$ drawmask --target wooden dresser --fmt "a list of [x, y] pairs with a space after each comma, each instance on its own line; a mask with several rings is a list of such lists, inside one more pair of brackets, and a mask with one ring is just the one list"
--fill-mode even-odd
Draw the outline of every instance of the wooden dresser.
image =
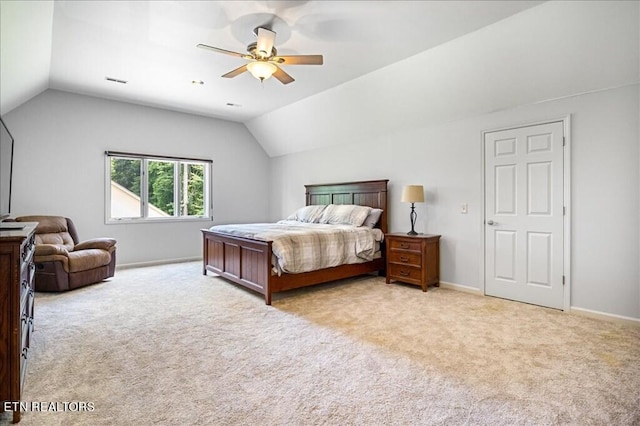
[[411, 235], [395, 233], [385, 234], [386, 250], [386, 283], [389, 284], [391, 280], [395, 280], [421, 286], [422, 290], [426, 293], [428, 284], [439, 285], [439, 245], [440, 235], [431, 235], [425, 234]]
[[[34, 282], [35, 270], [33, 259], [35, 243], [34, 231], [37, 223], [31, 222], [23, 222], [24, 228], [15, 230], [0, 229], [0, 384], [0, 401], [20, 402], [29, 353], [30, 336], [33, 329], [34, 307]], [[21, 412], [17, 409], [13, 414], [13, 423], [20, 422]]]

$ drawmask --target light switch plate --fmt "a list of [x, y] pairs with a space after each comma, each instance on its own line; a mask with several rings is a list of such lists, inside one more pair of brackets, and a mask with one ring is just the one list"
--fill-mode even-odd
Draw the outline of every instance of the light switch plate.
[[465, 203], [461, 205], [461, 214], [467, 214], [468, 212], [468, 205], [469, 204]]

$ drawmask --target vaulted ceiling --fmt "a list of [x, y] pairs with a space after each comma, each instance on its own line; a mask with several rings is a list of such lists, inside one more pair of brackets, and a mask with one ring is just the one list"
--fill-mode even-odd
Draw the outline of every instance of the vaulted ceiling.
[[[48, 88], [213, 117], [243, 123], [270, 157], [332, 145], [357, 143], [402, 129], [418, 127], [640, 82], [639, 1], [189, 1], [0, 1], [0, 114], [5, 114]], [[282, 66], [296, 81], [285, 86], [272, 77], [262, 83], [246, 72], [230, 79], [220, 76], [246, 63], [246, 59], [196, 48], [201, 43], [236, 52], [244, 52], [248, 44], [256, 40], [253, 30], [262, 25], [276, 32], [275, 45], [280, 55], [323, 54], [324, 65]]]
[[[137, 1], [0, 1], [1, 29], [1, 73], [0, 114], [4, 114], [45, 89], [50, 88], [243, 122], [326, 90], [496, 22], [541, 3], [537, 1]], [[195, 45], [202, 43], [237, 52], [245, 52], [246, 46], [255, 40], [253, 29], [265, 25], [277, 33], [275, 43], [280, 55], [321, 54], [325, 57], [323, 66], [285, 66], [286, 70], [296, 81], [285, 86], [273, 78], [262, 83], [245, 73], [233, 79], [221, 78], [223, 74], [246, 63], [244, 59], [198, 49]], [[110, 82], [107, 77], [128, 83]], [[194, 79], [205, 84], [193, 84]]]

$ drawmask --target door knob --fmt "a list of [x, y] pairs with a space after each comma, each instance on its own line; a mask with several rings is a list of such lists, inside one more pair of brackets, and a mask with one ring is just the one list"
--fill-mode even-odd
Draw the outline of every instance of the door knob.
[[492, 221], [494, 220], [490, 220], [486, 223], [489, 225], [497, 225], [497, 222]]

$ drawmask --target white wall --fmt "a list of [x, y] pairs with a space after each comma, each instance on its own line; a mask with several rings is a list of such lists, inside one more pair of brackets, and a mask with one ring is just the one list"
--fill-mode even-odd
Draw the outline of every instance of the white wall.
[[105, 224], [105, 150], [213, 159], [214, 223], [264, 221], [268, 216], [269, 207], [268, 192], [269, 160], [264, 151], [242, 124], [68, 93], [54, 90], [48, 90], [3, 117], [15, 139], [15, 162], [14, 167], [12, 215], [49, 214], [68, 216], [74, 220], [81, 239], [108, 236], [118, 239], [118, 264], [126, 264], [198, 257], [202, 255], [200, 228], [211, 226], [210, 221], [133, 224]]
[[[640, 319], [640, 206], [639, 98], [640, 66], [640, 3], [617, 1], [551, 1], [455, 40], [249, 122], [248, 127], [271, 155], [290, 154], [272, 159], [272, 219], [282, 217], [303, 203], [303, 185], [307, 183], [390, 178], [391, 231], [407, 230], [409, 206], [399, 203], [400, 189], [405, 184], [425, 184], [428, 202], [418, 206], [418, 229], [423, 232], [442, 234], [441, 257], [441, 280], [482, 290], [481, 263], [482, 246], [481, 203], [481, 133], [486, 130], [572, 116], [572, 223], [571, 306], [579, 308]], [[460, 215], [461, 203], [469, 204], [469, 215]]]
[[[425, 185], [427, 203], [415, 205], [418, 215], [416, 227], [419, 232], [441, 234], [441, 280], [482, 290], [481, 267], [482, 245], [481, 203], [482, 131], [571, 116], [572, 227], [571, 306], [640, 319], [640, 277], [638, 263], [640, 255], [640, 208], [639, 85], [631, 86], [521, 107], [436, 126], [420, 126], [380, 134], [375, 138], [339, 147], [332, 147], [272, 158], [272, 219], [282, 218], [304, 203], [304, 184], [389, 178], [390, 228], [393, 233], [409, 230], [409, 205], [400, 202], [401, 188], [408, 183]], [[460, 214], [461, 203], [468, 203], [469, 214]]]

